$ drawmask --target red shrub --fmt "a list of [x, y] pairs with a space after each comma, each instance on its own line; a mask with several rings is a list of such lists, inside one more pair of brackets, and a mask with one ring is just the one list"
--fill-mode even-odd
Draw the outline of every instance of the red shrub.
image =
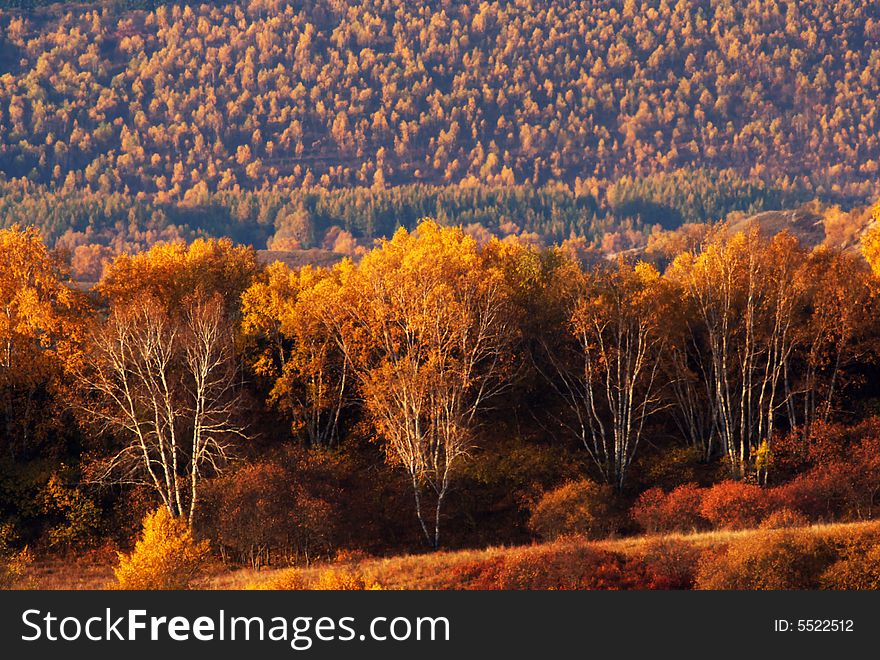
[[634, 521], [644, 530], [649, 533], [664, 530], [664, 514], [663, 510], [666, 499], [666, 494], [661, 487], [653, 487], [642, 492], [638, 499], [631, 509], [630, 514]]
[[678, 486], [668, 494], [664, 508], [665, 519], [669, 529], [685, 531], [691, 531], [705, 526], [706, 520], [701, 513], [701, 506], [703, 491], [697, 484], [689, 483]]
[[872, 442], [876, 444], [880, 438], [880, 417], [872, 417], [854, 426], [849, 426], [837, 423], [829, 423], [817, 422], [813, 424], [808, 433], [799, 428], [775, 441], [773, 449], [775, 467], [787, 473], [795, 473], [848, 460], [857, 446]]
[[778, 504], [800, 512], [812, 521], [821, 521], [832, 517], [834, 511], [838, 509], [837, 498], [833, 492], [837, 488], [837, 484], [830, 480], [822, 478], [822, 475], [813, 473], [799, 475], [786, 484], [773, 489], [773, 496]]
[[772, 497], [778, 507], [787, 507], [800, 512], [812, 521], [829, 521], [853, 514], [857, 514], [864, 497], [859, 495], [862, 489], [856, 481], [861, 478], [859, 467], [842, 461], [833, 461], [823, 466], [817, 467], [808, 472], [797, 476], [786, 484], [772, 489]]
[[702, 553], [698, 547], [691, 543], [665, 538], [661, 538], [647, 543], [640, 556], [651, 578], [652, 589], [693, 589], [698, 564]]
[[816, 422], [807, 433], [803, 428], [795, 429], [786, 435], [775, 439], [773, 447], [774, 467], [788, 474], [802, 472], [816, 465], [823, 465], [842, 457], [850, 441], [848, 428], [840, 425]]
[[665, 588], [642, 561], [614, 552], [585, 547], [573, 549], [532, 549], [463, 564], [453, 570], [453, 588], [484, 590], [623, 590]]
[[250, 564], [255, 568], [268, 564], [273, 557], [293, 559], [313, 557], [331, 550], [335, 517], [335, 511], [329, 502], [316, 496], [291, 476], [291, 471], [278, 463], [266, 461], [246, 465], [237, 471], [215, 480], [207, 491], [200, 521], [202, 530], [219, 546], [224, 557]]
[[692, 531], [706, 526], [706, 519], [701, 513], [701, 504], [704, 491], [697, 484], [689, 483], [677, 487], [667, 494], [657, 487], [643, 492], [631, 511], [632, 518], [644, 529], [649, 532], [664, 531]]
[[765, 518], [772, 508], [772, 501], [766, 490], [756, 485], [733, 481], [723, 481], [711, 487], [704, 492], [700, 510], [701, 514], [716, 527], [730, 529], [741, 529], [755, 527]]

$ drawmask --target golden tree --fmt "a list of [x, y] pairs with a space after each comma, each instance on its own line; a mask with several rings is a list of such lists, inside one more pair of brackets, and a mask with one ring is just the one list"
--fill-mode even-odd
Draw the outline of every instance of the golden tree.
[[[789, 403], [790, 408], [789, 419], [791, 427], [802, 426], [808, 434], [815, 421], [828, 422], [834, 409], [835, 401], [848, 383], [845, 376], [854, 359], [863, 357], [869, 348], [865, 345], [866, 330], [870, 327], [876, 292], [872, 286], [868, 266], [855, 254], [822, 247], [813, 250], [801, 271], [802, 282], [798, 285], [806, 291], [810, 313], [806, 323], [801, 324], [798, 338], [803, 358], [803, 365], [797, 382], [785, 382], [794, 395]], [[794, 378], [786, 374], [786, 380]]]
[[232, 247], [229, 241], [196, 242], [188, 248], [180, 244], [162, 245], [135, 257], [122, 256], [109, 266], [98, 288], [110, 304], [107, 319], [94, 323], [82, 363], [75, 373], [84, 395], [82, 405], [87, 415], [120, 441], [122, 447], [101, 466], [99, 479], [128, 483], [143, 483], [153, 489], [173, 516], [185, 516], [191, 523], [196, 512], [202, 480], [207, 475], [218, 473], [226, 464], [234, 441], [246, 436], [238, 421], [240, 388], [234, 337], [239, 297], [256, 269], [252, 250]]
[[[402, 229], [365, 257], [357, 267], [348, 261], [337, 267], [340, 283], [335, 307], [339, 312], [327, 321], [337, 332], [358, 380], [362, 398], [390, 462], [405, 470], [412, 484], [417, 517], [428, 544], [439, 546], [441, 508], [458, 468], [475, 442], [474, 432], [478, 414], [504, 384], [508, 345], [512, 335], [507, 293], [502, 272], [490, 264], [485, 253], [459, 229], [443, 228], [426, 220], [411, 234]], [[434, 495], [433, 521], [424, 512], [423, 491], [427, 487]]]
[[681, 363], [695, 364], [704, 383], [708, 383], [706, 399], [712, 421], [712, 428], [706, 442], [706, 456], [712, 455], [716, 436], [733, 473], [741, 477], [747, 472], [757, 449], [764, 440], [772, 441], [778, 415], [786, 411], [793, 397], [789, 369], [798, 344], [798, 328], [802, 321], [806, 279], [803, 274], [808, 255], [791, 235], [784, 232], [771, 239], [764, 238], [755, 226], [731, 236], [723, 227], [700, 250], [681, 254], [669, 269], [669, 278], [680, 287], [689, 311], [686, 344], [679, 344], [680, 350], [696, 351], [691, 360], [683, 359]]
[[[67, 284], [67, 274], [62, 263], [47, 250], [37, 229], [16, 227], [0, 231], [0, 311], [0, 388], [3, 408], [0, 412], [4, 421], [3, 433], [12, 454], [26, 450], [36, 430], [38, 411], [47, 389], [55, 384], [63, 366], [76, 358], [80, 335], [80, 321], [84, 301]], [[45, 420], [45, 408], [38, 414]]]
[[340, 415], [350, 396], [350, 371], [347, 352], [341, 349], [326, 321], [333, 298], [324, 294], [335, 289], [332, 272], [306, 266], [294, 272], [279, 261], [268, 267], [264, 276], [243, 294], [243, 333], [257, 344], [253, 364], [256, 373], [273, 380], [269, 400], [292, 418], [292, 428], [295, 433], [302, 433], [310, 446], [330, 446], [337, 440]]
[[114, 570], [117, 581], [117, 588], [128, 590], [171, 590], [188, 589], [201, 571], [208, 556], [209, 549], [207, 541], [195, 541], [191, 527], [186, 522], [173, 516], [164, 507], [145, 515], [142, 531], [133, 551], [129, 555], [118, 553], [119, 564]]
[[207, 299], [217, 294], [222, 297], [225, 310], [232, 315], [237, 315], [241, 296], [260, 270], [253, 248], [235, 245], [229, 238], [204, 240], [199, 238], [189, 245], [181, 241], [158, 244], [146, 252], [134, 255], [121, 254], [107, 267], [96, 289], [110, 305], [124, 304], [145, 294], [153, 296], [168, 309], [181, 308], [196, 295]]

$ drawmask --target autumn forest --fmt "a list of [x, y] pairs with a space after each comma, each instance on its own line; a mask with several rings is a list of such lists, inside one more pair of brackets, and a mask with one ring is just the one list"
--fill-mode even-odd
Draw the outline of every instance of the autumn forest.
[[880, 45], [880, 7], [867, 0], [678, 0], [464, 2], [381, 0], [260, 0], [189, 5], [142, 1], [75, 5], [0, 2], [0, 588], [506, 589], [880, 589], [880, 329]]

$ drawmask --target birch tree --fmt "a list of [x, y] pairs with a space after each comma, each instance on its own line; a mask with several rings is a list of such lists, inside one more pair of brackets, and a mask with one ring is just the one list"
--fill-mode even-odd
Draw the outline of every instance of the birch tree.
[[105, 318], [95, 319], [83, 359], [74, 374], [83, 395], [81, 407], [116, 443], [112, 452], [100, 462], [97, 479], [116, 482], [145, 484], [154, 489], [171, 514], [192, 520], [199, 504], [200, 488], [205, 477], [219, 473], [228, 461], [235, 442], [246, 436], [237, 419], [241, 384], [234, 338], [239, 318], [240, 298], [258, 270], [254, 251], [222, 239], [157, 245], [149, 251], [135, 256], [122, 255], [109, 265], [96, 289], [107, 306]]
[[186, 517], [191, 525], [198, 503], [203, 477], [219, 473], [228, 460], [233, 441], [244, 436], [244, 430], [234, 421], [238, 400], [233, 343], [221, 301], [214, 299], [190, 303], [181, 316], [170, 314], [159, 301], [145, 295], [115, 309], [92, 333], [77, 379], [85, 394], [83, 405], [87, 413], [121, 444], [103, 463], [97, 479], [119, 483], [145, 484], [154, 490], [173, 517]]
[[666, 326], [671, 302], [668, 287], [656, 269], [643, 262], [633, 266], [620, 259], [616, 264], [587, 273], [569, 270], [560, 271], [572, 282], [567, 327], [571, 342], [547, 353], [554, 369], [547, 379], [564, 401], [569, 415], [562, 419], [563, 425], [582, 443], [605, 481], [619, 489], [623, 489], [630, 466], [642, 439], [646, 423], [663, 405], [659, 379], [667, 338]]
[[[457, 472], [474, 445], [478, 415], [503, 386], [511, 327], [503, 278], [498, 269], [490, 267], [483, 251], [458, 229], [447, 229], [426, 221], [413, 233], [400, 230], [356, 266], [347, 261], [338, 270], [340, 286], [336, 305], [326, 308], [339, 310], [327, 323], [334, 327], [356, 375], [364, 407], [372, 421], [389, 462], [403, 469], [411, 482], [417, 519], [428, 544], [439, 547], [441, 510]], [[432, 496], [433, 502], [426, 501], [426, 491]]]
[[706, 439], [709, 454], [715, 437], [735, 476], [744, 476], [752, 462], [754, 451], [764, 442], [771, 443], [779, 414], [789, 406], [792, 394], [785, 377], [798, 345], [798, 327], [806, 318], [804, 314], [805, 296], [802, 271], [808, 255], [788, 233], [782, 233], [767, 241], [755, 227], [731, 236], [722, 231], [715, 235], [701, 250], [680, 255], [670, 268], [669, 277], [679, 285], [692, 313], [685, 335], [695, 338], [690, 362], [708, 385], [706, 396], [712, 422], [710, 432], [714, 436]]

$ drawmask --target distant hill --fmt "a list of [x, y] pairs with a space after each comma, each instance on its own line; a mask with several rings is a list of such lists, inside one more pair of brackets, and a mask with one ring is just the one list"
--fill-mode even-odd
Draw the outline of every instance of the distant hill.
[[846, 211], [834, 206], [823, 206], [813, 202], [791, 210], [761, 212], [748, 216], [741, 216], [731, 220], [731, 227], [735, 230], [743, 229], [750, 222], [758, 223], [766, 233], [771, 234], [787, 231], [797, 237], [802, 244], [813, 247], [821, 245], [852, 251], [860, 249], [861, 236], [872, 225], [870, 207], [859, 207]]
[[799, 239], [802, 244], [810, 246], [816, 246], [825, 242], [826, 234], [822, 215], [809, 207], [802, 207], [794, 210], [778, 211], [768, 211], [745, 217], [731, 222], [731, 229], [737, 231], [745, 229], [748, 224], [756, 223], [767, 233], [772, 235], [786, 230]]
[[[813, 248], [822, 245], [832, 248], [855, 252], [860, 251], [862, 235], [873, 224], [871, 206], [861, 206], [847, 209], [814, 201], [788, 209], [751, 212], [733, 211], [722, 218], [733, 232], [742, 231], [756, 223], [766, 235], [775, 235], [785, 230], [796, 237], [802, 245]], [[681, 251], [699, 249], [712, 223], [689, 222], [669, 230], [654, 231], [648, 236], [647, 243], [623, 250], [605, 252], [606, 257], [612, 258], [620, 254], [635, 256], [643, 255], [661, 265], [668, 264]]]
[[314, 249], [284, 251], [258, 250], [257, 255], [260, 262], [264, 264], [270, 264], [276, 261], [284, 262], [290, 268], [295, 269], [307, 265], [322, 267], [328, 267], [338, 263], [345, 256], [328, 250], [313, 248]]
[[[684, 168], [735, 169], [740, 176], [801, 187], [823, 196], [876, 197], [880, 165], [880, 66], [880, 5], [874, 0], [802, 0], [795, 2], [708, 0], [636, 0], [571, 3], [567, 0], [484, 1], [332, 0], [222, 2], [125, 10], [131, 0], [0, 13], [0, 171], [8, 177], [102, 191], [134, 191], [195, 205], [210, 192], [318, 185], [328, 187], [474, 183], [497, 185], [614, 181], [625, 175], [644, 176]], [[42, 0], [6, 0], [7, 4], [42, 4]]]

